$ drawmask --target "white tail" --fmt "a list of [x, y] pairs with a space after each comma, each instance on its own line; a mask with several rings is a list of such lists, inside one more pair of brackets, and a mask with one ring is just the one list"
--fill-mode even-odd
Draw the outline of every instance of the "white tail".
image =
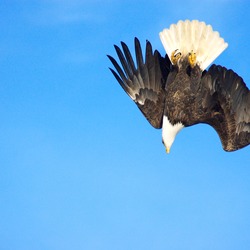
[[180, 21], [176, 24], [172, 24], [169, 29], [164, 29], [160, 34], [160, 39], [171, 61], [171, 53], [177, 49], [182, 53], [182, 56], [186, 56], [189, 52], [194, 51], [192, 52], [196, 53], [197, 62], [201, 69], [204, 70], [227, 48], [228, 44], [220, 36], [218, 32], [213, 30], [211, 26], [197, 20], [190, 21], [191, 20]]

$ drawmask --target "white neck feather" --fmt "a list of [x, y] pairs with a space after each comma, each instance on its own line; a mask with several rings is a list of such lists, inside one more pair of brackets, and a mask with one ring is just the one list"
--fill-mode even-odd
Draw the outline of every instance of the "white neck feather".
[[176, 136], [178, 133], [184, 126], [182, 123], [178, 123], [174, 125], [171, 124], [167, 116], [164, 115], [163, 119], [162, 132], [162, 139], [165, 146], [169, 151], [171, 147], [171, 146], [174, 141]]

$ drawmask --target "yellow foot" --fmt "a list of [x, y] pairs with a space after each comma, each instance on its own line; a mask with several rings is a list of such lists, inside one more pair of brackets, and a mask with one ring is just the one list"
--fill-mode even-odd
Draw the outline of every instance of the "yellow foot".
[[177, 49], [176, 50], [172, 52], [171, 56], [171, 60], [174, 65], [176, 65], [181, 56], [181, 52]]
[[196, 53], [193, 52], [193, 49], [189, 54], [188, 59], [189, 63], [192, 68], [194, 68], [194, 67], [196, 64]]

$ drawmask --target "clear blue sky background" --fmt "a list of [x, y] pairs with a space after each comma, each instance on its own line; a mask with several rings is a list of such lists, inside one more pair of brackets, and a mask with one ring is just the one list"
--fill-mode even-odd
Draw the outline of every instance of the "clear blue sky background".
[[250, 85], [250, 14], [249, 1], [216, 0], [180, 1], [147, 0], [143, 1], [107, 0], [21, 1], [1, 0], [0, 5], [0, 219], [0, 250], [76, 250], [80, 249], [89, 250], [181, 250], [185, 249], [200, 250], [223, 250], [250, 250], [250, 147], [231, 153], [224, 152], [216, 132], [210, 126], [200, 125], [182, 130], [178, 135], [169, 156], [161, 143], [161, 131], [151, 127], [108, 70], [111, 65], [105, 54], [116, 55], [112, 45], [124, 40], [132, 50], [134, 35], [143, 42], [147, 39], [163, 54], [165, 53], [157, 33], [181, 19], [198, 19], [212, 25], [229, 44], [228, 48], [215, 62], [233, 69]]

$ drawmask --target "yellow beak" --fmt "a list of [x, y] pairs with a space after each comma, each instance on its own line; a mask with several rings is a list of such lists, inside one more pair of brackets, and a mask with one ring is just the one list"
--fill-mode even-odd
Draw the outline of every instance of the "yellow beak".
[[170, 152], [170, 147], [166, 147], [166, 153], [169, 154]]

